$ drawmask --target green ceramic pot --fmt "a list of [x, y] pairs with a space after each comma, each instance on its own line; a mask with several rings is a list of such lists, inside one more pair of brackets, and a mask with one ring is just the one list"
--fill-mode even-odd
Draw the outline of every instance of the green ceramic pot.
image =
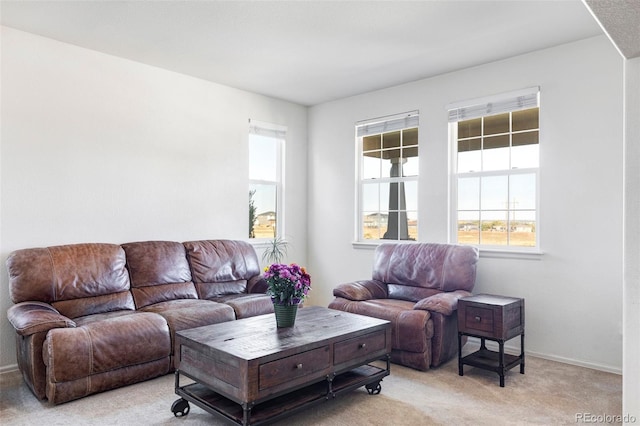
[[274, 310], [276, 319], [277, 327], [282, 328], [290, 327], [294, 326], [297, 313], [298, 305], [280, 305], [274, 304]]

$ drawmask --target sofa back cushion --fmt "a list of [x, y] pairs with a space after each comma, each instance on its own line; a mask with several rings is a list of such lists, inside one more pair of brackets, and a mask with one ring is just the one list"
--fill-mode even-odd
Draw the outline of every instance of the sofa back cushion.
[[120, 310], [131, 310], [135, 308], [131, 294], [129, 276], [126, 268], [125, 253], [120, 246], [113, 244], [89, 243], [18, 250], [10, 254], [6, 262], [9, 275], [9, 283], [11, 299], [15, 303], [27, 301], [37, 301], [49, 303], [61, 313], [71, 319], [87, 315]]
[[247, 293], [247, 281], [260, 274], [260, 266], [254, 248], [247, 242], [235, 240], [203, 240], [199, 241], [192, 241], [183, 243], [186, 249], [193, 280], [200, 298], [205, 299], [210, 299], [225, 295]]
[[439, 292], [461, 290], [472, 291], [475, 282], [478, 253], [476, 248], [469, 246], [427, 243], [403, 244], [385, 243], [377, 247], [374, 262], [373, 278], [384, 283], [388, 284], [389, 298], [417, 301]]
[[435, 289], [399, 284], [387, 284], [388, 298], [393, 299], [407, 300], [408, 301], [416, 302], [442, 292], [442, 291]]
[[122, 246], [126, 254], [128, 268], [131, 278], [131, 290], [137, 309], [150, 305], [176, 299], [196, 299], [197, 295], [192, 279], [184, 247], [181, 243], [168, 241], [148, 241], [122, 244]]

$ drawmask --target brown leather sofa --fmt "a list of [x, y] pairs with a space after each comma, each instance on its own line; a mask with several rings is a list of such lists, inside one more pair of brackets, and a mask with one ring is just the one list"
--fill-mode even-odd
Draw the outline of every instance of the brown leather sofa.
[[457, 300], [461, 297], [470, 296], [475, 283], [478, 250], [470, 246], [443, 244], [411, 243], [386, 243], [376, 247], [372, 279], [342, 284], [335, 288], [333, 292], [335, 299], [329, 304], [329, 308], [370, 316], [391, 321], [392, 325], [392, 348], [391, 361], [419, 370], [426, 370], [441, 364], [457, 355]]
[[273, 312], [254, 248], [246, 242], [226, 240], [205, 240], [188, 242], [152, 241], [121, 244], [80, 244], [19, 250], [11, 253], [7, 260], [11, 300], [15, 303], [6, 313], [16, 332], [18, 366], [27, 384], [36, 396], [56, 404], [163, 375], [176, 369], [179, 362], [175, 345], [175, 332], [185, 329]]

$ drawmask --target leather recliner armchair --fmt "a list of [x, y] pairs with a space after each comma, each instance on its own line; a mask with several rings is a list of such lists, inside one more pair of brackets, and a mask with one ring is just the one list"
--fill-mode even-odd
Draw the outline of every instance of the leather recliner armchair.
[[329, 308], [389, 320], [392, 324], [392, 362], [420, 370], [436, 367], [457, 355], [457, 299], [470, 295], [475, 284], [478, 250], [470, 246], [423, 243], [410, 244], [384, 243], [376, 248], [372, 279], [341, 284], [332, 291], [335, 299], [329, 304]]

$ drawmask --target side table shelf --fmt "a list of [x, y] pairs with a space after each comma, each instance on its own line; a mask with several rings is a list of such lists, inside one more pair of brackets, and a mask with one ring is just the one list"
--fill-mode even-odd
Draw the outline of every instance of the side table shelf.
[[[497, 373], [500, 377], [500, 386], [504, 387], [505, 372], [520, 364], [520, 373], [525, 374], [524, 329], [524, 299], [482, 294], [474, 296], [462, 298], [458, 301], [458, 357], [459, 375], [463, 377], [463, 368], [465, 364]], [[462, 336], [469, 336], [481, 338], [481, 345], [478, 351], [462, 357]], [[504, 343], [519, 335], [521, 340], [521, 348], [520, 355], [504, 354]], [[499, 350], [495, 351], [487, 349], [485, 340], [498, 342]]]

